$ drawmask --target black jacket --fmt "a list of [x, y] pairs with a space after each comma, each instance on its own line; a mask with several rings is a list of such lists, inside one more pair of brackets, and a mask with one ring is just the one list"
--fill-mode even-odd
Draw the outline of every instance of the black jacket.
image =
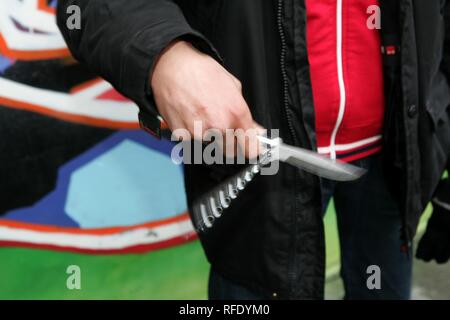
[[[159, 53], [174, 39], [183, 38], [213, 56], [242, 81], [245, 97], [256, 121], [268, 128], [279, 128], [281, 137], [288, 143], [311, 149], [316, 149], [313, 105], [305, 36], [306, 14], [304, 0], [87, 0], [59, 0], [58, 24], [75, 58], [85, 63], [140, 106], [141, 118], [146, 126], [159, 133], [157, 115], [148, 81], [153, 64]], [[420, 215], [435, 189], [442, 174], [450, 151], [450, 19], [450, 1], [399, 0], [397, 9], [388, 9], [392, 27], [382, 31], [387, 45], [391, 41], [400, 46], [401, 55], [397, 61], [386, 61], [387, 112], [386, 121], [386, 169], [393, 178], [391, 185], [402, 203], [404, 218], [404, 238], [407, 243], [414, 235]], [[228, 210], [227, 215], [218, 223], [214, 232], [201, 238], [206, 254], [214, 269], [225, 277], [270, 297], [315, 299], [323, 297], [324, 261], [324, 235], [321, 211], [321, 192], [318, 178], [282, 164], [277, 176], [258, 177]], [[192, 165], [185, 168], [186, 187], [189, 205], [198, 196], [235, 171], [234, 167]], [[71, 31], [66, 28], [66, 7], [73, 4], [81, 6], [83, 28]]]

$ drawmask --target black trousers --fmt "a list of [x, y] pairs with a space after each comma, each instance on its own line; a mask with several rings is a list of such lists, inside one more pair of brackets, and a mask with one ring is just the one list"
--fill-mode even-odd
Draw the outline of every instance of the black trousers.
[[[409, 299], [411, 290], [412, 266], [412, 252], [406, 253], [401, 251], [401, 217], [398, 205], [388, 190], [382, 168], [381, 155], [376, 155], [361, 160], [355, 161], [354, 164], [367, 169], [368, 173], [358, 181], [341, 183], [326, 180], [322, 181], [323, 205], [325, 211], [331, 199], [334, 198], [338, 224], [341, 253], [341, 276], [344, 283], [346, 299]], [[256, 300], [270, 298], [255, 293], [224, 278], [219, 274], [211, 270], [209, 282], [209, 299], [217, 299]], [[372, 276], [379, 277], [379, 283]]]

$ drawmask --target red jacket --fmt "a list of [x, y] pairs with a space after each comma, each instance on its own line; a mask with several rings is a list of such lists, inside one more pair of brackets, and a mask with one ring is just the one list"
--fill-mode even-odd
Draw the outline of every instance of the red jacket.
[[372, 5], [378, 5], [378, 0], [307, 0], [307, 41], [316, 118], [316, 129], [318, 144], [318, 151], [333, 158], [337, 157], [346, 161], [351, 161], [365, 157], [380, 151], [382, 140], [382, 128], [384, 113], [384, 98], [381, 45], [379, 30], [372, 30], [368, 28], [367, 21], [370, 16], [367, 12], [368, 7]]

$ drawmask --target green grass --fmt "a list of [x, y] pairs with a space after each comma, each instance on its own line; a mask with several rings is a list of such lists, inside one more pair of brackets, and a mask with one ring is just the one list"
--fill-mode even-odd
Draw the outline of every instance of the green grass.
[[[200, 299], [206, 298], [206, 288], [208, 269], [208, 264], [201, 249], [199, 242], [195, 241], [181, 246], [152, 252], [147, 254], [114, 256], [97, 256], [55, 252], [44, 250], [9, 248], [0, 248], [0, 299], [185, 299], [189, 298]], [[67, 274], [66, 270], [69, 265], [78, 265], [81, 269], [81, 290], [67, 290], [66, 285]]]
[[325, 225], [326, 245], [326, 274], [328, 278], [335, 275], [338, 273], [340, 265], [340, 252], [338, 232], [337, 225], [336, 217], [333, 200], [329, 205], [324, 221]]

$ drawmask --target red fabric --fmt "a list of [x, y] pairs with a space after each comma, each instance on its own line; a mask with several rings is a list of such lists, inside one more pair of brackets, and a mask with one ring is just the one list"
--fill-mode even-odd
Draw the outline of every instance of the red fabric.
[[[342, 13], [342, 52], [343, 76], [346, 93], [345, 113], [337, 134], [336, 140], [337, 156], [354, 160], [359, 158], [353, 154], [347, 157], [349, 152], [354, 153], [361, 148], [361, 158], [370, 154], [367, 147], [374, 143], [371, 138], [377, 137], [381, 142], [382, 127], [384, 112], [384, 98], [381, 45], [379, 30], [372, 30], [367, 27], [368, 14], [366, 9], [372, 5], [379, 5], [378, 0], [343, 0]], [[338, 79], [337, 37], [337, 0], [306, 0], [307, 10], [307, 41], [316, 118], [316, 128], [319, 152], [326, 154], [332, 140], [332, 133], [336, 125], [342, 96], [340, 90]], [[381, 150], [378, 142], [373, 150]], [[358, 143], [357, 148], [345, 145]], [[371, 140], [365, 144], [360, 141]]]

